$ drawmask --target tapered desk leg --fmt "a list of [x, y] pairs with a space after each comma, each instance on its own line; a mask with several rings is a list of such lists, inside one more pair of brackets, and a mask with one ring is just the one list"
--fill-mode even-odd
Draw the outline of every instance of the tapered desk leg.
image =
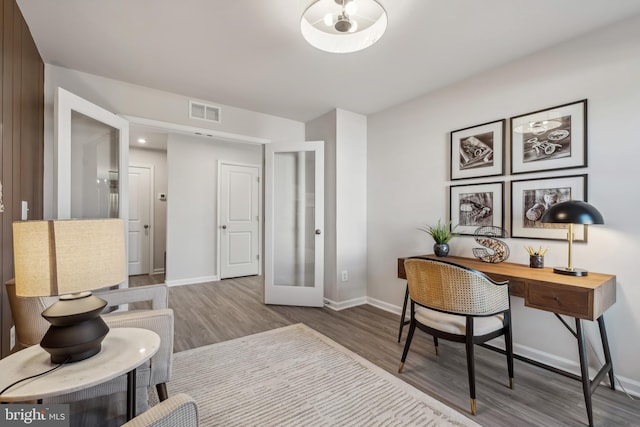
[[127, 373], [127, 421], [129, 421], [135, 417], [136, 413], [136, 369], [134, 369]]
[[398, 344], [401, 340], [401, 337], [404, 325], [406, 324], [405, 320], [407, 305], [409, 294], [408, 284], [407, 283], [402, 311], [400, 322], [398, 338]]
[[603, 349], [605, 357], [605, 363], [609, 364], [610, 368], [608, 373], [610, 381], [610, 388], [615, 390], [615, 379], [613, 369], [613, 367], [608, 341], [603, 314], [598, 319], [597, 318], [600, 332]]
[[589, 375], [587, 352], [586, 350], [584, 333], [580, 319], [576, 318], [576, 334], [578, 342], [578, 347], [579, 353], [581, 374], [584, 398], [588, 417], [589, 425], [591, 427], [593, 426], [593, 417], [591, 393], [591, 383]]

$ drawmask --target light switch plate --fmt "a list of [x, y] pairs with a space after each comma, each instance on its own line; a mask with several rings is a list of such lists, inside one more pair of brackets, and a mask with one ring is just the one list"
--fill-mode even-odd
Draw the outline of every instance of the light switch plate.
[[26, 221], [28, 218], [28, 202], [26, 201], [22, 201], [21, 204], [21, 220]]

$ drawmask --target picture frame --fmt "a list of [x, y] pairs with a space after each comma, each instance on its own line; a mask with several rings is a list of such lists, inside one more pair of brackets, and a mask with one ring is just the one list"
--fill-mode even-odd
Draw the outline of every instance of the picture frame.
[[504, 175], [505, 163], [505, 139], [506, 119], [502, 119], [453, 131], [450, 134], [450, 176], [451, 180]]
[[584, 167], [587, 167], [587, 99], [575, 102], [557, 106], [510, 118], [511, 140], [511, 174], [517, 174]]
[[[528, 238], [550, 240], [566, 240], [568, 224], [543, 224], [540, 220], [547, 208], [556, 203], [571, 200], [587, 201], [587, 174], [574, 175], [511, 181], [511, 238]], [[574, 225], [574, 242], [587, 242], [587, 230], [585, 225]]]
[[455, 232], [462, 235], [473, 235], [478, 228], [484, 226], [495, 226], [504, 228], [504, 182], [493, 182], [486, 183], [450, 186], [450, 219], [452, 226], [457, 226]]

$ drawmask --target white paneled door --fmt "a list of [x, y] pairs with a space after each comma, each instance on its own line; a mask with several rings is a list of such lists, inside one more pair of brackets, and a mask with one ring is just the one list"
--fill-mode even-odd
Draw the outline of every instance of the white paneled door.
[[324, 302], [323, 272], [324, 268], [324, 142], [305, 142], [301, 143], [270, 143], [265, 146], [265, 304], [275, 304], [321, 307]]
[[129, 275], [150, 274], [150, 252], [152, 236], [151, 211], [151, 168], [143, 166], [129, 166], [129, 213], [128, 224], [129, 248], [128, 255]]
[[220, 279], [260, 274], [260, 261], [259, 257], [260, 249], [259, 243], [260, 227], [260, 167], [256, 165], [250, 165], [219, 162], [219, 213]]

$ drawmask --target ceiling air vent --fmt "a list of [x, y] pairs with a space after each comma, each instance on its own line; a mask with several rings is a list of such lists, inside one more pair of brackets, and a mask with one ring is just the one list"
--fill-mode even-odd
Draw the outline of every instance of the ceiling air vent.
[[194, 101], [189, 101], [189, 117], [194, 119], [198, 119], [216, 123], [220, 123], [220, 116], [221, 112], [219, 107], [198, 102]]

